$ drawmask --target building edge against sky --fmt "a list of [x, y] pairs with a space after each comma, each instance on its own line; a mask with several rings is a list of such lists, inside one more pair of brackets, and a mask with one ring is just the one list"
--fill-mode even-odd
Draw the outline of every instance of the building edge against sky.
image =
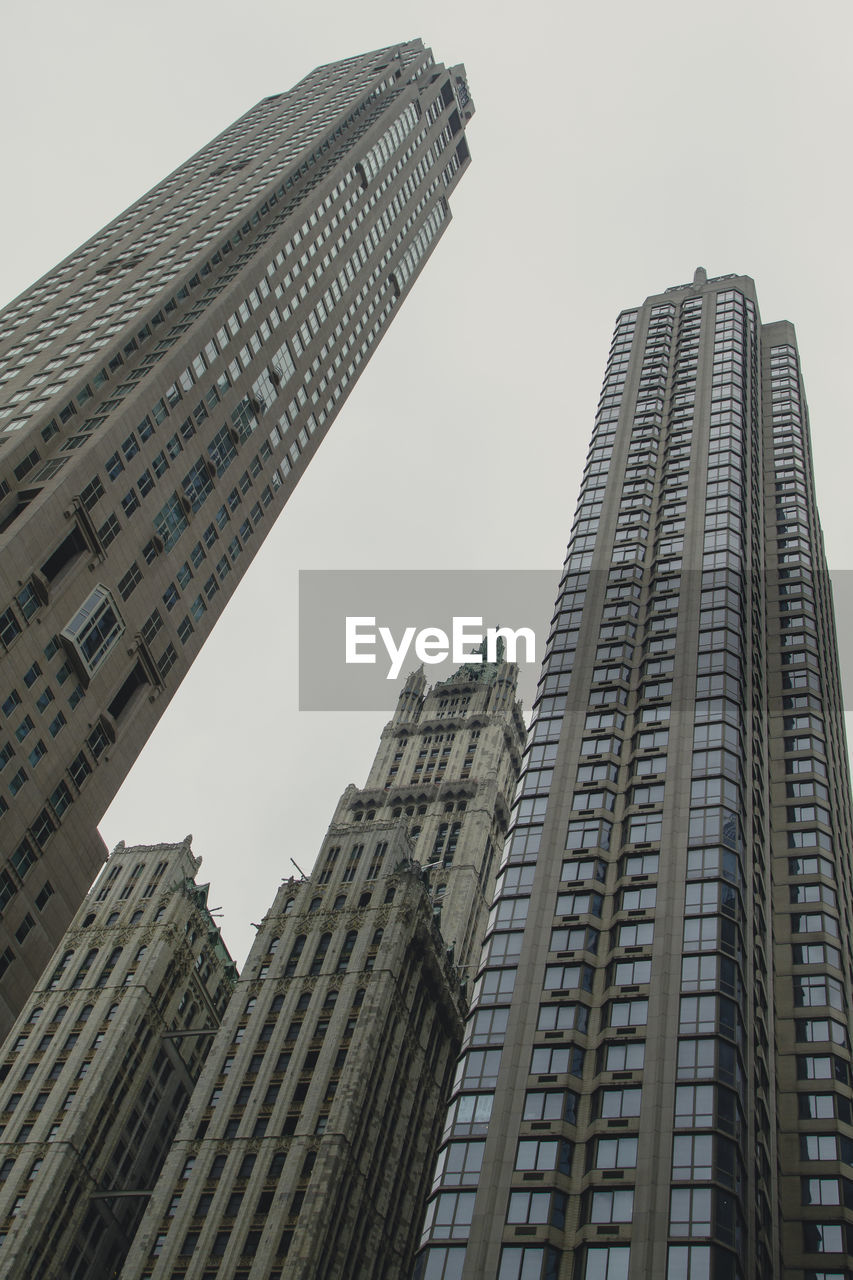
[[752, 280], [737, 274], [709, 280], [700, 268], [691, 283], [655, 295], [617, 320], [536, 702], [513, 827], [506, 846], [416, 1270], [417, 1280], [624, 1280], [835, 1279], [853, 1274], [850, 1165], [853, 1160], [850, 1063], [851, 799], [832, 604], [814, 493], [808, 418], [794, 330], [788, 322], [761, 324]]
[[0, 872], [0, 1026], [8, 1027], [106, 855], [95, 828], [450, 218], [448, 199], [470, 160], [463, 130], [474, 111], [462, 66], [447, 70], [416, 40], [319, 68], [288, 92], [266, 98], [0, 313], [0, 547], [4, 556], [0, 605], [0, 806], [6, 860]]

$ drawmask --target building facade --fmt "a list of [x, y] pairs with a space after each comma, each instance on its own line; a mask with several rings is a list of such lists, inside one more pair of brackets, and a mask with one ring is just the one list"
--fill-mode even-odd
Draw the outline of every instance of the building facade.
[[4, 852], [0, 875], [0, 1032], [7, 1030], [106, 856], [96, 826], [449, 221], [449, 198], [469, 161], [464, 129], [474, 110], [462, 66], [446, 70], [418, 40], [318, 68], [291, 90], [265, 99], [0, 313], [0, 810]]
[[347, 788], [337, 809], [310, 879], [284, 882], [262, 925], [123, 1270], [123, 1280], [208, 1279], [227, 1280], [402, 1280], [409, 1275], [467, 1007], [463, 986], [468, 932], [465, 911], [483, 925], [494, 879], [493, 853], [506, 829], [524, 738], [513, 665], [465, 665], [451, 679], [427, 691], [422, 671], [410, 676], [384, 734], [365, 789]]
[[117, 849], [84, 902], [5, 1043], [0, 1072], [0, 1276], [5, 1280], [82, 1280], [115, 1274], [145, 1207], [146, 1196], [163, 1163], [209, 1047], [234, 988], [236, 972], [206, 905], [207, 887], [194, 882], [201, 861], [192, 855], [189, 837], [180, 844]]
[[789, 322], [762, 324], [752, 280], [737, 275], [710, 280], [698, 269], [692, 284], [669, 289], [618, 317], [539, 687], [510, 836], [506, 845], [416, 1271], [419, 1280], [740, 1280], [838, 1280], [853, 1275], [851, 1060], [851, 802], [832, 607], [814, 491], [807, 411], [794, 332]]

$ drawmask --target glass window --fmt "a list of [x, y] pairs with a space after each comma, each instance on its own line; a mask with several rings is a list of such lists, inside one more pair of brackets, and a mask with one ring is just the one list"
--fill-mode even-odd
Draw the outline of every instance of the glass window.
[[93, 673], [126, 629], [108, 590], [99, 584], [92, 591], [60, 634], [71, 641], [82, 660], [88, 672]]
[[589, 1208], [589, 1221], [593, 1223], [624, 1222], [630, 1222], [633, 1214], [633, 1188], [624, 1188], [616, 1190], [595, 1190], [591, 1193]]
[[582, 1275], [583, 1280], [628, 1280], [628, 1272], [630, 1256], [630, 1246], [588, 1246], [584, 1259]]
[[609, 1138], [601, 1138], [597, 1141], [595, 1167], [603, 1169], [635, 1168], [637, 1163], [637, 1156], [638, 1138], [634, 1135]]

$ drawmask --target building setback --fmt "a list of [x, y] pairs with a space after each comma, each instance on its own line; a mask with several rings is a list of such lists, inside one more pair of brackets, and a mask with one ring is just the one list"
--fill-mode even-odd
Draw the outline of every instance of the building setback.
[[448, 200], [469, 160], [464, 128], [474, 111], [461, 65], [448, 70], [417, 40], [318, 68], [291, 90], [265, 99], [0, 313], [0, 807], [4, 849], [0, 885], [0, 1033], [7, 1031], [106, 855], [95, 828], [451, 217]]
[[207, 1279], [227, 1280], [402, 1280], [409, 1275], [467, 1006], [461, 983], [469, 930], [463, 912], [483, 924], [495, 874], [491, 853], [505, 832], [525, 734], [515, 694], [517, 669], [502, 663], [465, 665], [449, 680], [427, 691], [422, 671], [410, 676], [383, 736], [366, 788], [344, 792], [310, 879], [284, 882], [265, 917], [125, 1265], [122, 1280]]
[[710, 280], [698, 269], [692, 283], [655, 295], [617, 320], [534, 712], [513, 826], [506, 846], [417, 1268], [417, 1280], [753, 1280], [838, 1280], [853, 1274], [853, 1138], [850, 1077], [851, 803], [833, 614], [815, 499], [807, 412], [794, 330], [788, 322], [761, 324], [752, 280], [738, 275]]
[[206, 905], [207, 889], [194, 881], [201, 860], [192, 855], [189, 836], [182, 844], [117, 849], [84, 902], [5, 1043], [0, 1068], [0, 1272], [2, 1280], [83, 1280], [115, 1274], [145, 1207], [147, 1191], [158, 1174], [234, 986], [236, 971]]

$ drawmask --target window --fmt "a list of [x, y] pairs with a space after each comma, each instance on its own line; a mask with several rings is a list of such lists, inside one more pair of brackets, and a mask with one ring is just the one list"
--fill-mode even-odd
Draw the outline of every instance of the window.
[[625, 889], [622, 893], [622, 909], [631, 910], [649, 909], [655, 906], [656, 898], [656, 887], [645, 887], [636, 889]]
[[491, 1116], [493, 1100], [493, 1093], [470, 1093], [460, 1095], [451, 1106], [448, 1116], [448, 1125], [454, 1134], [458, 1136], [481, 1134], [486, 1134]]
[[709, 1235], [711, 1230], [711, 1188], [674, 1188], [671, 1192], [670, 1215], [670, 1234], [678, 1236], [698, 1236]]
[[98, 475], [96, 475], [81, 491], [80, 498], [87, 511], [91, 511], [94, 506], [104, 495], [105, 491]]
[[15, 735], [18, 742], [23, 742], [26, 737], [34, 728], [34, 723], [29, 715], [26, 715], [15, 731]]
[[125, 496], [121, 500], [121, 505], [127, 518], [129, 518], [140, 506], [140, 501], [135, 489], [131, 488]]
[[26, 772], [21, 768], [15, 774], [9, 782], [9, 790], [11, 795], [14, 796], [18, 793], [28, 780]]
[[577, 1094], [563, 1090], [544, 1090], [540, 1091], [528, 1091], [525, 1096], [523, 1117], [524, 1121], [564, 1120], [570, 1123], [576, 1123]]
[[651, 974], [651, 960], [624, 961], [618, 962], [613, 966], [612, 981], [615, 985], [636, 985], [649, 983]]
[[643, 1068], [645, 1045], [643, 1041], [620, 1041], [606, 1045], [605, 1058], [605, 1069], [609, 1071], [638, 1070]]
[[182, 482], [184, 493], [191, 506], [192, 512], [197, 512], [206, 500], [213, 490], [213, 478], [203, 460], [199, 460], [190, 470], [184, 478]]
[[630, 1222], [633, 1214], [633, 1188], [615, 1190], [594, 1190], [591, 1194], [589, 1202], [589, 1221], [593, 1223]]
[[533, 1049], [531, 1064], [531, 1074], [572, 1074], [582, 1076], [585, 1053], [583, 1049], [576, 1046], [562, 1047], [540, 1046]]
[[628, 825], [628, 842], [633, 844], [660, 841], [662, 828], [662, 817], [658, 814], [642, 817], [635, 817], [630, 819]]
[[602, 1118], [609, 1118], [632, 1117], [639, 1115], [641, 1102], [641, 1088], [636, 1088], [602, 1090], [598, 1095], [599, 1107], [599, 1113]]
[[12, 642], [21, 633], [21, 628], [12, 610], [8, 609], [0, 615], [0, 642], [8, 649]]
[[558, 1192], [542, 1191], [514, 1191], [510, 1195], [507, 1217], [507, 1223], [526, 1223], [542, 1225], [550, 1223], [556, 1226], [562, 1226], [565, 1219], [565, 1196]]
[[428, 1206], [424, 1229], [429, 1232], [433, 1239], [467, 1238], [473, 1215], [474, 1202], [476, 1193], [472, 1191], [441, 1192]]
[[465, 1089], [492, 1088], [496, 1085], [501, 1056], [501, 1049], [476, 1049], [470, 1051], [463, 1059], [458, 1068], [458, 1080]]
[[557, 1280], [561, 1254], [551, 1246], [532, 1245], [526, 1246], [507, 1245], [502, 1248], [500, 1265], [496, 1280]]
[[108, 590], [99, 584], [94, 588], [67, 625], [62, 631], [62, 636], [70, 640], [90, 674], [95, 671], [125, 630], [125, 625], [119, 615]]
[[706, 1127], [714, 1124], [715, 1089], [713, 1085], [678, 1085], [676, 1091], [674, 1113], [674, 1127], [679, 1128]]
[[674, 1181], [702, 1181], [709, 1180], [714, 1176], [713, 1167], [713, 1136], [708, 1134], [677, 1134], [673, 1140], [672, 1175]]
[[582, 1280], [628, 1280], [628, 1272], [630, 1256], [630, 1247], [621, 1245], [615, 1246], [587, 1246], [582, 1273]]
[[638, 1140], [635, 1136], [625, 1136], [616, 1138], [600, 1138], [597, 1143], [596, 1150], [595, 1167], [601, 1169], [626, 1169], [636, 1167]]
[[570, 1173], [573, 1145], [564, 1139], [521, 1139], [518, 1144], [515, 1167], [516, 1170], [539, 1170], [558, 1171], [565, 1174]]
[[[711, 1272], [711, 1251], [708, 1245], [669, 1245], [667, 1280], [707, 1280]], [[814, 1273], [808, 1273], [811, 1280], [818, 1280]]]
[[617, 944], [621, 947], [652, 944], [654, 932], [654, 922], [643, 922], [635, 924], [620, 925]]
[[154, 527], [164, 546], [164, 550], [170, 550], [177, 542], [188, 526], [187, 518], [177, 494], [173, 493], [161, 510], [154, 518]]
[[140, 569], [138, 563], [134, 561], [130, 568], [120, 580], [117, 585], [119, 593], [123, 601], [126, 601], [133, 592], [142, 578], [142, 574]]

